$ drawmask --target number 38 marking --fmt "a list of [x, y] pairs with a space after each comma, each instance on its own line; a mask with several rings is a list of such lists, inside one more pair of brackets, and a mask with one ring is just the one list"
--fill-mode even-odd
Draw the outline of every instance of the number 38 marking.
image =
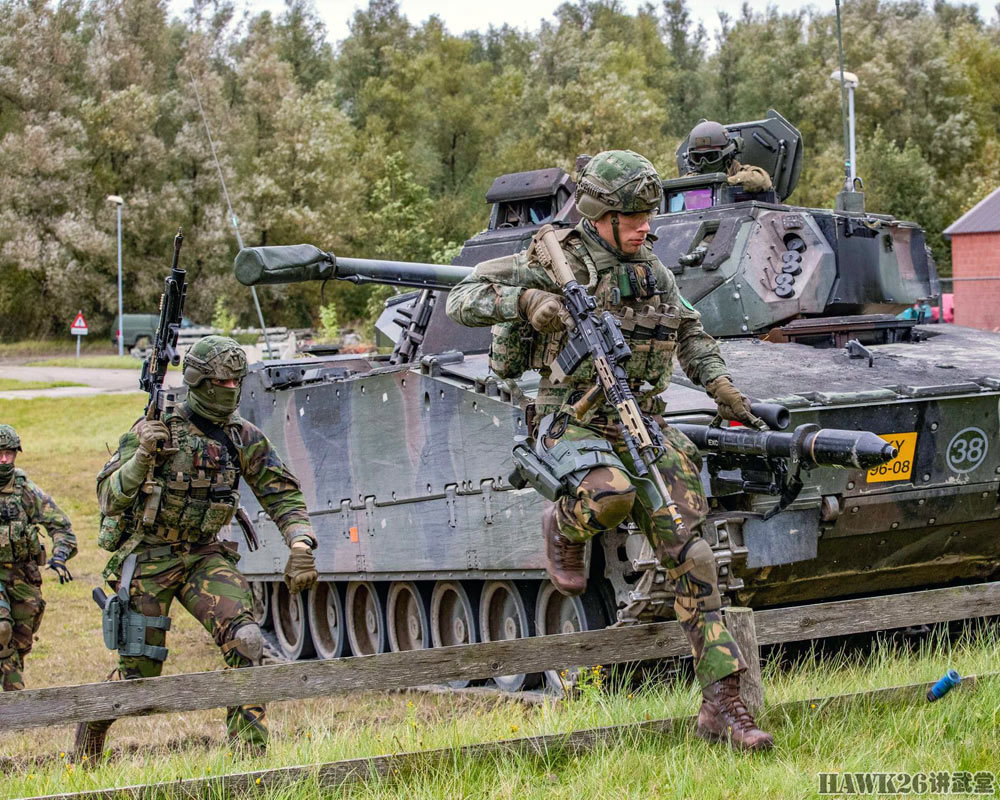
[[980, 465], [985, 458], [988, 450], [988, 440], [986, 434], [982, 429], [975, 427], [969, 427], [958, 432], [950, 441], [947, 451], [947, 465], [953, 472], [961, 474], [970, 472]]

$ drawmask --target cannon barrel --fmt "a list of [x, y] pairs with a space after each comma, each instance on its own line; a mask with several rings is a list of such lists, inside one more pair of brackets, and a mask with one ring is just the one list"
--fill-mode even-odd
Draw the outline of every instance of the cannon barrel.
[[868, 469], [890, 461], [899, 454], [896, 448], [872, 432], [837, 429], [821, 429], [814, 425], [801, 425], [790, 433], [758, 431], [740, 427], [722, 428], [683, 423], [673, 423], [672, 427], [685, 435], [702, 451], [785, 458], [796, 455], [804, 465]]
[[471, 268], [460, 266], [354, 258], [341, 258], [307, 243], [298, 245], [242, 248], [235, 259], [234, 269], [237, 279], [245, 285], [282, 284], [321, 280], [336, 279], [359, 283], [375, 283], [424, 289], [449, 290], [471, 272]]

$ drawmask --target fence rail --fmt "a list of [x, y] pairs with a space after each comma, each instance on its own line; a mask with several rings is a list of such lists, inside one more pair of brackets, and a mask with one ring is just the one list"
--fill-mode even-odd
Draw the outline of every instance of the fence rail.
[[[310, 662], [177, 675], [120, 682], [46, 688], [0, 694], [0, 731], [132, 716], [317, 697], [340, 691], [390, 690], [463, 679], [479, 679], [574, 666], [592, 666], [684, 655], [688, 654], [688, 643], [676, 621], [550, 636]], [[803, 640], [1000, 614], [1000, 582], [996, 582], [754, 612], [759, 644], [763, 645]]]
[[[177, 800], [202, 800], [207, 797], [229, 797], [251, 793], [255, 795], [308, 782], [315, 787], [328, 790], [372, 780], [401, 776], [414, 769], [449, 766], [459, 759], [486, 758], [502, 755], [527, 756], [554, 752], [583, 754], [602, 746], [613, 746], [653, 735], [677, 736], [693, 729], [696, 717], [669, 718], [478, 743], [448, 748], [363, 757], [332, 762], [269, 769], [216, 776], [51, 795], [21, 800], [151, 800], [156, 797]], [[929, 683], [917, 683], [846, 694], [790, 701], [769, 707], [761, 717], [763, 724], [804, 713], [813, 715], [862, 703], [923, 702]], [[1000, 678], [1000, 672], [966, 676], [956, 691], [962, 693], [974, 692], [982, 683]]]

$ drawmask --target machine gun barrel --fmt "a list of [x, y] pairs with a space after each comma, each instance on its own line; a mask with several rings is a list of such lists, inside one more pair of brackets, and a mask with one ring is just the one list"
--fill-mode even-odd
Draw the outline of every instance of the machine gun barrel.
[[423, 289], [449, 290], [471, 272], [471, 268], [461, 266], [341, 257], [308, 244], [242, 248], [235, 259], [234, 271], [238, 280], [245, 285], [280, 284], [336, 279], [359, 283], [374, 283]]
[[852, 468], [867, 470], [892, 460], [898, 455], [898, 449], [872, 432], [837, 429], [821, 429], [814, 425], [800, 425], [790, 433], [757, 431], [742, 427], [722, 428], [683, 423], [671, 423], [672, 427], [687, 436], [700, 450], [738, 455], [783, 458], [795, 457], [806, 467], [818, 466]]

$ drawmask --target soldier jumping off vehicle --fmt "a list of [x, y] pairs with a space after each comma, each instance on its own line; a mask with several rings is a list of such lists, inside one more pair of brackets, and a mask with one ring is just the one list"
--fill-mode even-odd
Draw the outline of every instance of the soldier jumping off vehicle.
[[[630, 517], [646, 535], [674, 585], [676, 615], [691, 644], [703, 698], [698, 720], [698, 735], [752, 751], [772, 747], [774, 738], [758, 728], [739, 695], [740, 674], [747, 667], [722, 619], [716, 565], [711, 548], [700, 534], [708, 508], [700, 477], [698, 451], [684, 435], [662, 424], [667, 447], [651, 469], [659, 470], [684, 523], [678, 526], [648, 481], [636, 477], [635, 464], [621, 436], [615, 409], [602, 401], [578, 418], [573, 406], [595, 383], [589, 360], [558, 385], [552, 378], [553, 360], [565, 347], [567, 314], [560, 287], [544, 265], [552, 262], [537, 235], [529, 248], [513, 256], [483, 262], [448, 294], [447, 314], [457, 322], [471, 326], [495, 325], [490, 364], [501, 377], [512, 378], [527, 369], [539, 369], [541, 379], [535, 404], [538, 437], [548, 453], [559, 452], [567, 494], [542, 512], [550, 579], [566, 595], [580, 594], [586, 589], [585, 542], [597, 534], [617, 527]], [[633, 353], [626, 365], [630, 384], [643, 414], [660, 415], [665, 407], [659, 395], [668, 387], [675, 354], [687, 375], [714, 398], [721, 416], [757, 428], [767, 427], [750, 411], [747, 399], [733, 386], [715, 340], [703, 330], [698, 313], [681, 297], [674, 278], [651, 251], [649, 225], [662, 200], [661, 180], [650, 162], [632, 151], [607, 151], [594, 156], [581, 173], [576, 198], [583, 220], [574, 228], [557, 232], [561, 247], [576, 278], [597, 301], [599, 311], [613, 312]]]
[[[118, 611], [129, 618], [121, 630], [146, 630], [139, 641], [118, 641], [119, 665], [111, 680], [159, 676], [167, 653], [165, 643], [171, 603], [175, 597], [212, 635], [230, 668], [261, 664], [263, 645], [262, 634], [253, 616], [250, 585], [237, 569], [236, 544], [218, 540], [218, 534], [237, 512], [239, 479], [244, 479], [281, 532], [290, 549], [284, 577], [292, 594], [313, 586], [318, 578], [312, 551], [317, 546], [298, 481], [289, 471], [263, 433], [236, 413], [247, 366], [245, 353], [233, 339], [212, 335], [199, 340], [185, 356], [183, 378], [189, 390], [185, 401], [168, 408], [160, 420], [141, 419], [121, 438], [118, 449], [97, 477], [97, 492], [103, 516], [98, 544], [113, 553], [103, 574], [126, 601]], [[267, 742], [265, 710], [261, 705], [229, 707], [226, 722], [229, 738], [252, 752], [262, 752]], [[99, 758], [112, 720], [79, 724], [74, 748], [78, 757]], [[154, 491], [160, 494], [153, 521], [144, 523], [144, 504]]]
[[17, 453], [22, 451], [20, 438], [12, 426], [0, 424], [0, 673], [3, 691], [23, 690], [25, 686], [22, 674], [25, 658], [32, 648], [34, 635], [39, 629], [45, 607], [40, 588], [42, 581], [39, 566], [46, 563], [43, 536], [47, 531], [53, 542], [53, 553], [47, 564], [58, 576], [61, 584], [73, 579], [65, 563], [77, 553], [77, 544], [69, 520], [48, 495], [39, 489], [15, 463]]
[[728, 176], [728, 184], [735, 186], [741, 186], [744, 191], [753, 193], [772, 190], [772, 179], [766, 170], [754, 165], [743, 165], [736, 158], [738, 147], [737, 141], [730, 137], [724, 126], [714, 121], [702, 120], [689, 133], [686, 157], [689, 175], [723, 172]]

